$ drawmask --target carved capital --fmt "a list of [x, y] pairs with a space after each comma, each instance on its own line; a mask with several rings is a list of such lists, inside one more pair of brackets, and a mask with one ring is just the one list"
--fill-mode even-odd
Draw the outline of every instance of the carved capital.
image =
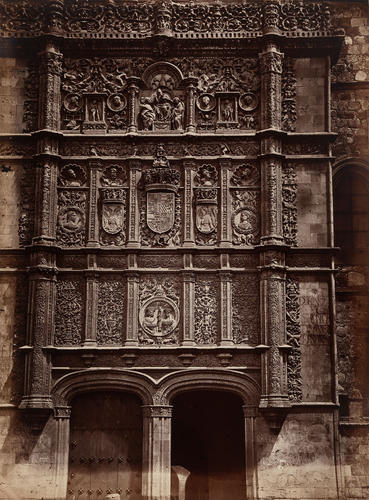
[[60, 76], [62, 73], [62, 69], [63, 55], [54, 48], [41, 53], [40, 58], [39, 69], [40, 75], [51, 75]]
[[69, 406], [56, 406], [54, 409], [54, 418], [58, 418], [69, 419], [71, 415], [71, 407]]
[[283, 68], [283, 59], [284, 55], [283, 54], [272, 49], [260, 54], [260, 69], [262, 74], [269, 73], [275, 73], [281, 75]]
[[171, 418], [172, 416], [172, 406], [160, 405], [149, 405], [147, 406], [142, 406], [143, 412], [143, 416], [146, 418]]

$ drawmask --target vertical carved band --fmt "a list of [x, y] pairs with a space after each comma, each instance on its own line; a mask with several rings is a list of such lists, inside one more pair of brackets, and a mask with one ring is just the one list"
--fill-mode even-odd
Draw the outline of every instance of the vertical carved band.
[[194, 326], [193, 322], [194, 314], [194, 298], [195, 278], [194, 274], [190, 273], [183, 274], [183, 306], [184, 310], [183, 315], [183, 345], [192, 345], [194, 342]]
[[39, 95], [39, 128], [43, 129], [58, 130], [60, 123], [60, 76], [62, 72], [62, 66], [63, 56], [54, 45], [48, 44], [45, 51], [40, 54], [39, 72], [40, 76]]
[[87, 272], [86, 281], [86, 308], [85, 333], [84, 346], [96, 345], [97, 325], [97, 314], [98, 292], [98, 280], [99, 276], [93, 272]]
[[184, 187], [185, 195], [185, 205], [184, 209], [185, 225], [185, 229], [184, 246], [191, 246], [194, 244], [193, 227], [192, 194], [192, 162], [184, 162], [185, 174], [185, 183]]
[[136, 100], [139, 90], [138, 81], [140, 80], [136, 77], [130, 77], [127, 81], [128, 87], [129, 101], [128, 106], [129, 115], [128, 132], [133, 132], [133, 133], [137, 132], [136, 117]]
[[129, 216], [129, 239], [128, 246], [135, 246], [139, 244], [138, 204], [137, 193], [137, 188], [138, 176], [140, 169], [140, 163], [137, 161], [132, 161], [130, 165], [129, 195], [130, 199], [129, 208], [130, 211]]
[[88, 241], [88, 246], [99, 246], [98, 233], [98, 226], [97, 203], [97, 177], [99, 168], [101, 168], [101, 164], [93, 160], [89, 162], [90, 172], [90, 189], [89, 212]]
[[185, 79], [183, 83], [187, 86], [187, 132], [195, 132], [196, 128], [195, 117], [195, 91], [197, 83], [197, 79], [193, 77], [190, 77]]
[[264, 158], [261, 163], [262, 167], [262, 233], [261, 242], [266, 243], [277, 244], [283, 241], [282, 214], [282, 168], [280, 160], [276, 158]]
[[221, 182], [221, 243], [224, 246], [229, 246], [231, 241], [231, 237], [230, 232], [231, 228], [230, 223], [230, 206], [231, 202], [229, 194], [229, 170], [231, 166], [231, 160], [221, 160], [220, 163], [221, 172], [220, 176]]
[[138, 296], [139, 278], [137, 274], [132, 274], [127, 277], [127, 321], [126, 332], [125, 345], [137, 345], [138, 341], [137, 319], [138, 317]]
[[267, 129], [269, 128], [280, 129], [281, 125], [281, 79], [283, 64], [283, 54], [277, 51], [274, 46], [270, 46], [265, 53], [260, 54], [260, 61], [262, 80], [262, 96], [263, 96], [261, 113], [262, 119], [262, 128]]
[[230, 273], [222, 272], [220, 274], [220, 282], [221, 304], [221, 308], [220, 312], [221, 318], [221, 345], [231, 345], [234, 343], [232, 337], [232, 276]]
[[37, 211], [35, 229], [35, 236], [34, 240], [46, 244], [55, 240], [56, 234], [56, 199], [57, 195], [56, 191], [57, 169], [57, 162], [53, 157], [45, 155], [38, 159], [37, 184]]

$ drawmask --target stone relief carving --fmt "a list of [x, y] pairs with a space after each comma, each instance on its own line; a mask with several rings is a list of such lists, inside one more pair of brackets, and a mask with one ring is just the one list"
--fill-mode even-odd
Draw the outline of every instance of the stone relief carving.
[[107, 345], [109, 344], [122, 345], [124, 326], [125, 295], [124, 291], [126, 282], [122, 279], [101, 279], [98, 284], [97, 326], [97, 343], [100, 345]]
[[32, 240], [34, 228], [34, 224], [35, 206], [34, 202], [35, 184], [35, 173], [34, 168], [28, 167], [23, 167], [22, 172], [21, 183], [20, 187], [21, 193], [21, 204], [18, 224], [19, 245], [23, 247], [30, 244]]
[[232, 190], [232, 225], [233, 243], [236, 245], [244, 245], [248, 246], [257, 244], [259, 239], [260, 227], [259, 217], [260, 211], [260, 197], [258, 191], [252, 190]]
[[178, 284], [175, 280], [163, 279], [153, 277], [142, 280], [139, 285], [139, 341], [143, 344], [169, 344], [178, 343], [178, 337], [179, 333], [178, 326], [180, 317], [179, 308], [179, 301]]
[[37, 68], [36, 63], [29, 63], [27, 69], [27, 73], [24, 82], [24, 93], [23, 124], [23, 132], [29, 132], [37, 129], [38, 121], [38, 114], [39, 84], [39, 77]]
[[297, 208], [296, 201], [298, 184], [297, 186], [297, 177], [294, 165], [288, 163], [283, 166], [282, 173], [282, 213], [283, 233], [286, 244], [293, 246], [297, 246]]
[[287, 131], [295, 131], [296, 129], [295, 123], [297, 118], [296, 105], [296, 87], [297, 81], [294, 70], [293, 59], [287, 57], [284, 61], [284, 69], [282, 77], [282, 128]]
[[86, 172], [84, 168], [77, 164], [68, 164], [63, 166], [60, 173], [58, 180], [59, 181], [59, 185], [67, 187], [80, 187], [85, 185], [87, 179]]
[[194, 339], [197, 344], [215, 344], [217, 340], [218, 320], [218, 305], [217, 288], [216, 286], [217, 280], [216, 276], [212, 276], [212, 279], [200, 279], [195, 282], [195, 315], [194, 322], [195, 328]]
[[259, 282], [258, 277], [254, 274], [233, 275], [232, 284], [232, 323], [233, 339], [236, 344], [241, 344], [256, 345], [259, 341], [260, 322], [259, 288]]
[[141, 242], [143, 245], [162, 246], [174, 246], [180, 243], [179, 235], [180, 223], [180, 198], [178, 191], [180, 180], [180, 175], [178, 171], [169, 167], [169, 162], [166, 156], [163, 145], [158, 145], [152, 168], [147, 169], [143, 171], [143, 184], [145, 191], [142, 196], [141, 207]]
[[230, 180], [231, 185], [239, 187], [252, 186], [258, 186], [260, 181], [260, 177], [259, 172], [257, 168], [254, 164], [248, 163], [239, 166], [235, 168]]
[[195, 185], [199, 186], [194, 189], [195, 242], [200, 245], [212, 245], [216, 244], [217, 240], [218, 210], [218, 195], [216, 186], [218, 178], [218, 173], [216, 168], [210, 164], [204, 164], [198, 168], [194, 180]]
[[1, 1], [0, 5], [0, 24], [2, 27], [2, 31], [21, 32], [29, 31], [35, 34], [42, 30], [43, 22], [43, 5], [38, 2], [30, 2], [26, 0], [10, 2]]
[[125, 239], [126, 203], [127, 193], [125, 189], [107, 188], [100, 189], [101, 203], [101, 223], [100, 240], [103, 245], [114, 245], [119, 246], [125, 243]]
[[82, 280], [57, 280], [56, 287], [56, 304], [55, 327], [54, 343], [56, 346], [69, 345], [80, 345], [82, 337], [83, 315], [83, 304]]
[[86, 202], [87, 196], [85, 192], [76, 190], [72, 191], [63, 190], [59, 190], [58, 201], [57, 234], [57, 241], [66, 246], [80, 246], [84, 245], [86, 232], [85, 225]]
[[308, 4], [302, 1], [292, 2], [281, 5], [280, 29], [284, 31], [294, 31], [298, 30], [305, 31], [311, 31], [330, 30], [330, 10], [328, 4], [313, 3], [315, 4]]
[[299, 291], [299, 284], [297, 280], [290, 277], [288, 277], [286, 281], [286, 325], [287, 343], [291, 346], [291, 350], [288, 355], [287, 362], [288, 389], [289, 399], [296, 402], [302, 400], [302, 389], [301, 366], [301, 354], [300, 337], [301, 333], [300, 318]]

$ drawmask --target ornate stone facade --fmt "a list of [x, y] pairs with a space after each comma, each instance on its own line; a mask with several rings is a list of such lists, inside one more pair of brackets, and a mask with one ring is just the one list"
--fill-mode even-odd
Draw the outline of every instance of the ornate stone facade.
[[[365, 498], [364, 489], [351, 493], [349, 479], [344, 483], [339, 452], [340, 429], [368, 425], [363, 413], [340, 420], [338, 393], [358, 409], [363, 372], [353, 368], [360, 349], [350, 337], [342, 311], [360, 311], [353, 303], [344, 307], [342, 297], [347, 287], [338, 280], [339, 314], [338, 343], [335, 326], [335, 245], [333, 237], [332, 152], [351, 156], [368, 149], [357, 122], [364, 123], [366, 82], [357, 90], [350, 77], [354, 72], [351, 59], [337, 61], [344, 38], [339, 20], [344, 15], [334, 2], [266, 1], [216, 2], [53, 0], [46, 2], [0, 0], [0, 42], [5, 74], [0, 83], [6, 119], [0, 145], [1, 197], [13, 207], [4, 216], [15, 234], [0, 252], [3, 273], [0, 282], [5, 298], [7, 341], [14, 334], [14, 352], [5, 349], [4, 381], [12, 423], [6, 432], [13, 437], [17, 428], [25, 444], [5, 440], [5, 457], [12, 456], [16, 465], [6, 481], [10, 492], [0, 491], [0, 498], [48, 498], [58, 500], [78, 497], [165, 500], [177, 497], [186, 480], [208, 500], [227, 498]], [[243, 468], [241, 486], [229, 486], [217, 476], [202, 486], [195, 460], [174, 465], [172, 483], [170, 445], [178, 421], [177, 398], [194, 391], [237, 395], [242, 424], [237, 442], [244, 441], [237, 468]], [[22, 464], [32, 462], [39, 479], [28, 478]], [[355, 36], [359, 38], [365, 30], [360, 6]], [[365, 472], [354, 470], [357, 481], [364, 484]], [[20, 299], [28, 313], [27, 322], [20, 312]], [[352, 290], [364, 295], [365, 283]], [[133, 451], [133, 437], [143, 445]], [[236, 429], [234, 413], [229, 432]], [[331, 116], [339, 139], [331, 130]], [[92, 416], [86, 428], [82, 419]], [[2, 81], [14, 82], [3, 89]], [[24, 281], [22, 294], [15, 293]], [[21, 427], [21, 414], [28, 428]], [[363, 329], [364, 319], [354, 329]]]

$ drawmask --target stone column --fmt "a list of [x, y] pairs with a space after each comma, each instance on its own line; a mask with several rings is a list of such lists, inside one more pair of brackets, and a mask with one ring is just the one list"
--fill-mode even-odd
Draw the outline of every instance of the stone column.
[[249, 500], [257, 499], [257, 467], [255, 433], [255, 420], [257, 416], [257, 407], [250, 405], [243, 406], [245, 431], [245, 449], [246, 493], [246, 498]]
[[221, 296], [220, 307], [221, 329], [221, 333], [220, 346], [226, 346], [233, 345], [234, 343], [232, 336], [232, 276], [230, 272], [219, 272], [220, 280], [220, 292]]
[[128, 92], [129, 96], [128, 101], [128, 133], [136, 133], [137, 131], [136, 111], [136, 107], [137, 97], [139, 93], [139, 87], [141, 80], [136, 77], [132, 76], [127, 79]]
[[183, 275], [183, 338], [182, 345], [187, 346], [191, 346], [195, 344], [194, 339], [194, 302], [195, 280], [195, 275], [190, 272], [185, 272]]
[[192, 133], [196, 131], [195, 110], [195, 90], [197, 85], [198, 79], [194, 77], [189, 77], [184, 79], [182, 84], [186, 88], [187, 96], [187, 103], [186, 110], [187, 122], [186, 131]]
[[138, 206], [138, 191], [137, 186], [140, 176], [140, 172], [141, 168], [139, 160], [130, 160], [129, 185], [129, 211], [128, 234], [128, 238], [127, 247], [139, 247], [139, 222], [140, 216]]
[[157, 406], [143, 406], [143, 414], [144, 418], [143, 431], [143, 465], [142, 488], [142, 496], [143, 500], [170, 500], [171, 488], [170, 489], [171, 466], [171, 426], [172, 406], [159, 405]]
[[99, 275], [95, 271], [91, 270], [92, 271], [86, 271], [86, 298], [85, 321], [85, 336], [83, 344], [84, 347], [95, 347], [97, 344], [96, 338], [97, 334], [97, 323], [98, 285]]
[[89, 208], [89, 217], [88, 234], [88, 238], [87, 247], [95, 247], [99, 246], [99, 225], [97, 209], [97, 192], [98, 194], [97, 184], [98, 172], [101, 167], [101, 163], [97, 160], [89, 160], [90, 180], [90, 185]]
[[185, 176], [184, 189], [184, 197], [185, 201], [184, 212], [185, 225], [184, 232], [184, 240], [183, 247], [193, 247], [194, 245], [193, 213], [192, 196], [193, 185], [192, 172], [193, 163], [186, 161], [183, 163]]
[[39, 95], [39, 129], [47, 129], [57, 131], [60, 127], [60, 111], [61, 105], [60, 88], [62, 68], [62, 63], [63, 57], [58, 48], [51, 40], [47, 40], [44, 51], [39, 54], [39, 72], [40, 76]]
[[55, 243], [56, 233], [56, 220], [57, 198], [57, 158], [51, 154], [43, 153], [38, 155], [36, 160], [37, 164], [36, 181], [36, 210], [33, 245], [51, 245]]
[[68, 476], [69, 445], [70, 433], [70, 423], [71, 407], [67, 406], [59, 406], [54, 409], [54, 417], [56, 421], [56, 442], [54, 464], [54, 486], [55, 484], [54, 496], [55, 500], [64, 500], [66, 496]]
[[127, 274], [127, 314], [126, 337], [123, 345], [134, 346], [138, 345], [138, 317], [139, 313], [138, 306], [139, 279], [139, 275], [135, 273]]

